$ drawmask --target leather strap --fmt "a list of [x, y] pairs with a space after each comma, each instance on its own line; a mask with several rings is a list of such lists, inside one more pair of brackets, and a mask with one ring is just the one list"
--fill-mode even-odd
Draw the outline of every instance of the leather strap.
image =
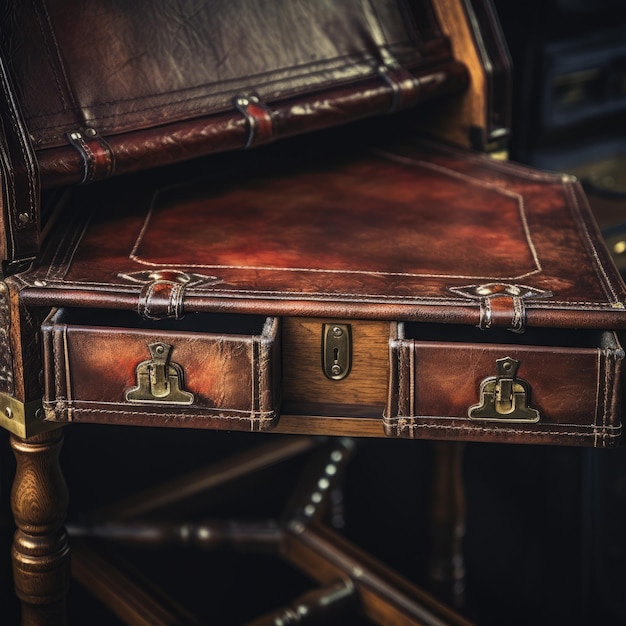
[[5, 228], [7, 235], [7, 246], [6, 255], [9, 260], [18, 260], [33, 256], [38, 252], [40, 236], [39, 217], [40, 188], [38, 167], [33, 148], [3, 59], [0, 56], [0, 175], [2, 186], [2, 196], [0, 203], [5, 204], [8, 221]]
[[390, 87], [392, 96], [391, 104], [388, 112], [391, 113], [407, 107], [414, 102], [417, 102], [419, 93], [419, 80], [408, 71], [397, 63], [387, 65], [382, 65], [378, 67], [378, 72], [381, 77]]
[[496, 296], [482, 298], [480, 304], [480, 314], [479, 329], [486, 330], [493, 327], [502, 327], [518, 333], [523, 333], [525, 329], [526, 315], [523, 299], [517, 296], [510, 296], [498, 295]]
[[115, 163], [114, 154], [106, 140], [99, 135], [95, 129], [89, 128], [82, 131], [75, 131], [68, 133], [68, 138], [70, 142], [80, 153], [83, 163], [83, 177], [80, 184], [85, 184], [98, 180], [102, 180], [109, 177], [114, 173], [115, 167]]
[[244, 116], [246, 120], [248, 129], [247, 139], [244, 145], [245, 149], [255, 146], [271, 142], [275, 139], [275, 132], [270, 109], [267, 106], [257, 95], [242, 95], [235, 98], [235, 106]]
[[181, 319], [184, 314], [183, 302], [186, 285], [176, 281], [160, 280], [148, 283], [142, 288], [138, 303], [138, 312], [143, 318], [151, 320], [157, 320], [170, 318], [177, 319]]

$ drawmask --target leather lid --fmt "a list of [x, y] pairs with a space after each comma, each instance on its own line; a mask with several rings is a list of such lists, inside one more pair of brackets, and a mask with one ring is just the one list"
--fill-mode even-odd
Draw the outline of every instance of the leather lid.
[[[254, 0], [215, 0], [211, 2], [152, 0], [35, 0], [26, 3], [13, 0], [0, 25], [23, 115], [38, 154], [42, 183], [46, 187], [81, 182], [223, 150], [255, 145], [286, 134], [293, 134], [403, 107], [462, 87], [468, 79], [462, 65], [453, 61], [446, 38], [441, 34], [428, 2], [361, 0], [277, 0], [273, 3]], [[252, 112], [248, 106], [251, 97], [258, 101]]]

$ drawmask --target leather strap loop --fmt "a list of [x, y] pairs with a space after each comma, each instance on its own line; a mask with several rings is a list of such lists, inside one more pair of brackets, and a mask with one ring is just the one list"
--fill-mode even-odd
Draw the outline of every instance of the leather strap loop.
[[115, 167], [115, 162], [114, 153], [105, 139], [98, 135], [97, 131], [89, 128], [83, 131], [75, 131], [68, 133], [68, 138], [70, 142], [79, 152], [83, 161], [84, 173], [80, 184], [86, 184], [98, 180], [102, 180], [108, 178], [114, 173]]
[[391, 104], [388, 112], [391, 113], [407, 107], [417, 100], [419, 92], [419, 81], [407, 70], [395, 62], [393, 65], [381, 65], [378, 69], [378, 73], [389, 86], [391, 90], [392, 96]]
[[496, 296], [482, 298], [480, 302], [480, 312], [479, 327], [482, 331], [494, 327], [502, 327], [517, 333], [521, 333], [525, 332], [526, 316], [525, 306], [522, 298], [515, 296], [496, 295]]
[[184, 316], [184, 296], [186, 285], [179, 282], [163, 280], [158, 280], [146, 284], [142, 289], [139, 297], [138, 306], [138, 311], [139, 315], [148, 320], [158, 320], [172, 318], [178, 320]]
[[247, 139], [244, 145], [245, 149], [255, 146], [271, 142], [275, 139], [275, 134], [273, 122], [270, 109], [267, 106], [257, 95], [242, 95], [235, 98], [235, 106], [244, 116], [246, 120], [248, 129]]

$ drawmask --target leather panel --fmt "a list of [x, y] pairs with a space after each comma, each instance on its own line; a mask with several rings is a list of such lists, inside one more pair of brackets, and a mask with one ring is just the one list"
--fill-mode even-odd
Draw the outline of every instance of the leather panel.
[[[402, 437], [424, 437], [528, 443], [563, 443], [604, 447], [617, 444], [621, 431], [618, 385], [620, 365], [623, 353], [615, 334], [605, 333], [598, 341], [598, 347], [565, 347], [545, 345], [528, 345], [426, 341], [408, 338], [393, 340], [390, 345], [391, 362], [389, 394], [384, 422], [386, 435]], [[481, 402], [480, 389], [482, 381], [497, 374], [496, 360], [508, 357], [519, 361], [518, 378], [529, 384], [528, 405], [540, 413], [539, 423], [514, 424], [505, 414], [496, 422], [468, 418], [468, 409]]]
[[[185, 427], [224, 428], [239, 430], [265, 430], [272, 427], [278, 419], [277, 411], [280, 382], [278, 377], [280, 358], [279, 323], [277, 319], [251, 320], [243, 327], [258, 324], [257, 335], [246, 335], [233, 329], [234, 319], [225, 330], [219, 326], [211, 329], [212, 319], [189, 320], [184, 328], [153, 325], [130, 327], [90, 324], [75, 312], [61, 310], [43, 323], [45, 388], [44, 407], [47, 419], [55, 421], [76, 421], [146, 425], [173, 425]], [[137, 365], [150, 359], [149, 345], [160, 341], [172, 347], [169, 361], [182, 369], [181, 389], [193, 395], [193, 402], [186, 404], [169, 404], [167, 398], [132, 402], [126, 398], [126, 393], [138, 384]], [[105, 318], [115, 319], [110, 313]]]
[[381, 150], [362, 148], [355, 153], [298, 163], [271, 161], [267, 167], [254, 160], [247, 176], [241, 171], [183, 184], [179, 178], [142, 179], [134, 186], [103, 186], [95, 199], [92, 194], [77, 195], [74, 205], [75, 224], [64, 222], [37, 269], [19, 276], [25, 286], [21, 297], [30, 304], [138, 309], [146, 283], [132, 278], [137, 272], [166, 270], [205, 277], [187, 285], [176, 308], [182, 311], [216, 310], [333, 317], [340, 311], [341, 317], [455, 322], [478, 325], [487, 300], [495, 326], [508, 324], [522, 331], [524, 326], [599, 327], [617, 328], [626, 325], [625, 287], [610, 260], [576, 183], [564, 178], [429, 144]]
[[[85, 178], [67, 137], [86, 129], [110, 140], [118, 172], [127, 171], [124, 155], [137, 146], [133, 133], [150, 131], [151, 141], [145, 136], [140, 141], [147, 167], [153, 166], [149, 144], [157, 151], [164, 149], [172, 160], [172, 141], [181, 157], [216, 151], [225, 142], [221, 137], [216, 145], [187, 136], [188, 143], [179, 144], [181, 129], [171, 125], [202, 120], [193, 130], [230, 135], [233, 125], [245, 129], [246, 118], [236, 112], [236, 99], [254, 95], [270, 105], [267, 120], [279, 131], [275, 134], [309, 131], [322, 121], [315, 109], [326, 109], [325, 126], [388, 111], [396, 104], [407, 107], [424, 98], [462, 87], [468, 82], [461, 63], [452, 63], [448, 41], [442, 36], [429, 9], [403, 1], [356, 0], [280, 0], [260, 3], [253, 0], [228, 0], [200, 3], [190, 0], [174, 3], [163, 0], [142, 0], [134, 3], [98, 0], [13, 0], [0, 18], [6, 56], [10, 61], [20, 101], [31, 137], [44, 162], [42, 170], [45, 187], [70, 177], [73, 183]], [[403, 75], [401, 99], [381, 73], [381, 68]], [[205, 118], [225, 114], [229, 119], [209, 132]], [[351, 107], [344, 108], [340, 91], [352, 91]], [[366, 94], [372, 90], [383, 96], [380, 106]], [[313, 105], [311, 94], [321, 94]], [[246, 140], [228, 148], [246, 145]]]

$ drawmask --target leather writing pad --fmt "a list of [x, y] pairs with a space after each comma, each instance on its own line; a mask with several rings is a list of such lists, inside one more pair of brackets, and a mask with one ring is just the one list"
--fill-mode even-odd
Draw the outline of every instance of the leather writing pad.
[[212, 176], [181, 183], [164, 180], [104, 187], [102, 193], [78, 195], [74, 201], [74, 225], [63, 224], [39, 267], [22, 277], [28, 288], [23, 297], [37, 303], [136, 308], [137, 295], [154, 277], [185, 283], [184, 309], [317, 315], [338, 314], [365, 318], [404, 319], [475, 323], [484, 289], [507, 289], [523, 298], [529, 325], [615, 327], [623, 316], [624, 298], [616, 272], [606, 258], [578, 184], [566, 177], [542, 173], [425, 143], [418, 147], [368, 148], [346, 157], [326, 158], [301, 166], [295, 164], [277, 172]]

